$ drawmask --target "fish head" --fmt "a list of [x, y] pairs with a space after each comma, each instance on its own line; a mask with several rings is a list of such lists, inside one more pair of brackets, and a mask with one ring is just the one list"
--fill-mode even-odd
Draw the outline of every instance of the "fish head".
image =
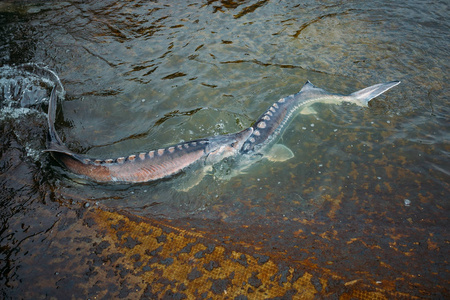
[[212, 163], [218, 162], [227, 157], [237, 155], [244, 143], [250, 136], [253, 132], [253, 128], [251, 127], [240, 132], [233, 134], [219, 136], [210, 138], [208, 147], [207, 151], [208, 153], [207, 158], [207, 162]]

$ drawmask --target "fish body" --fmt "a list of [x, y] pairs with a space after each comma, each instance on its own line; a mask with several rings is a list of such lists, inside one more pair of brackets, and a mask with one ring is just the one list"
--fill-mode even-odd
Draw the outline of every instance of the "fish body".
[[[244, 144], [240, 152], [241, 155], [258, 154], [266, 155], [271, 160], [278, 161], [285, 160], [286, 156], [292, 157], [293, 155], [291, 151], [279, 144], [274, 150], [273, 146], [280, 137], [293, 118], [300, 113], [304, 115], [317, 113], [310, 106], [317, 103], [340, 104], [344, 102], [354, 103], [359, 106], [368, 107], [369, 101], [391, 88], [399, 84], [401, 81], [393, 81], [379, 84], [369, 87], [348, 95], [343, 95], [330, 93], [323, 89], [314, 86], [311, 82], [307, 81], [300, 91], [297, 93], [281, 99], [274, 103], [258, 118], [252, 127], [253, 132]], [[286, 153], [279, 153], [277, 158], [275, 151], [282, 151]]]
[[[150, 151], [133, 154], [126, 156], [113, 159], [94, 159], [81, 155], [65, 151], [51, 150], [53, 155], [64, 167], [77, 174], [95, 181], [100, 182], [136, 183], [153, 181], [171, 176], [176, 174], [187, 168], [195, 163], [202, 161], [206, 164], [215, 162], [217, 160], [213, 156], [226, 158], [225, 157], [233, 154], [233, 143], [236, 143], [236, 139], [231, 136], [221, 136], [220, 139], [200, 139]], [[244, 136], [250, 131], [246, 130], [240, 134]]]
[[[276, 142], [295, 115], [315, 113], [309, 107], [316, 102], [338, 104], [344, 102], [350, 102], [366, 107], [371, 99], [400, 83], [399, 80], [375, 85], [346, 96], [330, 93], [313, 85], [308, 81], [298, 93], [282, 98], [273, 104], [252, 126], [237, 133], [210, 137], [181, 143], [168, 147], [111, 159], [96, 159], [75, 153], [66, 147], [58, 135], [54, 126], [57, 102], [56, 87], [52, 91], [49, 104], [48, 119], [49, 130], [47, 142], [47, 149], [60, 164], [72, 172], [88, 179], [99, 182], [138, 183], [163, 179], [177, 174], [195, 164], [200, 164], [205, 167], [210, 167], [228, 157], [239, 157], [240, 168], [245, 168], [254, 162], [254, 157], [260, 158], [265, 157], [273, 161], [283, 161], [295, 156], [290, 149]], [[197, 180], [193, 180], [189, 185], [196, 185], [201, 179], [203, 175]]]
[[234, 134], [215, 136], [177, 144], [172, 146], [146, 152], [137, 153], [113, 159], [96, 159], [75, 153], [68, 149], [61, 140], [56, 131], [54, 125], [57, 98], [55, 87], [52, 91], [49, 104], [48, 119], [49, 131], [47, 141], [47, 152], [51, 152], [53, 157], [64, 167], [74, 173], [98, 182], [136, 183], [152, 181], [165, 178], [177, 174], [196, 163], [202, 162], [206, 165], [211, 165], [221, 160], [226, 157], [236, 154], [241, 148], [243, 143], [253, 131], [252, 127]]

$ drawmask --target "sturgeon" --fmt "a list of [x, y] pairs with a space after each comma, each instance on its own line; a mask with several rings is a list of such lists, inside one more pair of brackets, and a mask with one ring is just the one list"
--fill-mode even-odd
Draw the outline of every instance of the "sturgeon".
[[[331, 93], [316, 87], [308, 80], [301, 90], [297, 93], [281, 99], [276, 102], [264, 113], [257, 120], [253, 125], [237, 133], [204, 138], [176, 144], [168, 147], [114, 158], [104, 159], [93, 158], [73, 152], [65, 146], [55, 129], [55, 122], [57, 101], [56, 86], [52, 90], [49, 102], [48, 115], [48, 125], [47, 150], [61, 165], [73, 173], [96, 182], [103, 183], [115, 182], [120, 183], [137, 183], [154, 181], [173, 176], [196, 164], [206, 169], [228, 157], [238, 157], [240, 164], [240, 169], [245, 169], [255, 161], [265, 157], [273, 161], [283, 161], [291, 158], [295, 155], [286, 146], [276, 143], [289, 123], [297, 113], [304, 114], [314, 113], [310, 106], [315, 103], [326, 103], [339, 104], [343, 102], [349, 102], [360, 106], [367, 107], [370, 100], [374, 98], [400, 83], [398, 80], [371, 86], [346, 96]], [[187, 189], [198, 183], [203, 177], [203, 175], [194, 182]]]
[[51, 152], [52, 156], [65, 168], [78, 175], [97, 182], [139, 183], [157, 180], [172, 176], [201, 161], [206, 165], [211, 165], [229, 156], [236, 154], [253, 131], [251, 127], [234, 134], [215, 136], [177, 144], [169, 147], [133, 154], [112, 159], [97, 159], [78, 154], [67, 148], [60, 138], [55, 129], [56, 105], [57, 101], [56, 88], [53, 88], [49, 101], [48, 118], [49, 131], [47, 141], [47, 152]]
[[283, 132], [292, 120], [298, 113], [303, 115], [314, 114], [317, 112], [310, 106], [316, 103], [324, 103], [337, 105], [345, 102], [352, 103], [362, 107], [367, 107], [370, 100], [380, 95], [400, 83], [400, 81], [392, 81], [371, 86], [347, 95], [342, 95], [328, 92], [315, 86], [308, 80], [298, 93], [297, 93], [281, 99], [274, 103], [258, 118], [252, 127], [253, 131], [249, 137], [244, 143], [240, 151], [241, 155], [265, 157], [273, 161], [283, 161], [293, 157], [294, 155], [290, 149], [281, 144], [276, 144]]

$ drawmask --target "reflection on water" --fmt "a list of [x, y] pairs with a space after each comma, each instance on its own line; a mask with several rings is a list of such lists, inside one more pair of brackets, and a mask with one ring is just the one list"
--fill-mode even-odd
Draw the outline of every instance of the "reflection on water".
[[[371, 102], [371, 107], [317, 105], [318, 114], [295, 118], [281, 141], [295, 153], [295, 158], [283, 163], [259, 162], [245, 173], [227, 180], [220, 180], [210, 175], [188, 192], [176, 191], [189, 171], [170, 180], [140, 185], [122, 186], [99, 185], [79, 180], [68, 174], [44, 153], [46, 128], [45, 105], [37, 100], [47, 97], [50, 83], [40, 74], [18, 72], [16, 76], [2, 75], [1, 157], [0, 174], [2, 187], [1, 274], [7, 288], [2, 293], [13, 295], [12, 288], [25, 289], [18, 283], [28, 272], [18, 270], [22, 264], [37, 274], [26, 254], [34, 250], [33, 235], [46, 240], [53, 225], [60, 224], [56, 232], [63, 232], [60, 213], [72, 215], [79, 203], [124, 211], [151, 218], [172, 219], [174, 223], [208, 230], [219, 239], [225, 227], [232, 231], [243, 226], [259, 226], [279, 237], [288, 257], [297, 258], [297, 243], [290, 234], [303, 232], [305, 248], [313, 252], [313, 242], [319, 238], [341, 264], [330, 266], [320, 259], [314, 263], [346, 276], [364, 268], [364, 262], [352, 262], [348, 255], [352, 250], [348, 240], [362, 236], [365, 245], [376, 245], [370, 251], [374, 258], [381, 257], [394, 267], [388, 271], [378, 263], [371, 260], [368, 278], [375, 281], [384, 276], [395, 278], [406, 274], [426, 292], [437, 286], [438, 293], [444, 293], [445, 277], [443, 253], [447, 251], [449, 156], [448, 46], [446, 4], [441, 2], [424, 5], [417, 1], [398, 4], [387, 1], [362, 2], [290, 3], [271, 1], [184, 1], [170, 2], [124, 1], [66, 2], [60, 3], [7, 1], [0, 4], [0, 62], [5, 66], [31, 62], [46, 64], [60, 76], [67, 93], [58, 113], [57, 129], [70, 149], [95, 157], [106, 158], [132, 154], [198, 138], [236, 132], [249, 126], [268, 106], [281, 97], [297, 92], [307, 79], [329, 91], [346, 94], [375, 83], [402, 79], [402, 85]], [[256, 241], [244, 234], [234, 238], [271, 253], [272, 239]], [[47, 216], [48, 221], [39, 223], [31, 211]], [[422, 248], [423, 240], [437, 247]], [[413, 289], [412, 295], [422, 295]]]

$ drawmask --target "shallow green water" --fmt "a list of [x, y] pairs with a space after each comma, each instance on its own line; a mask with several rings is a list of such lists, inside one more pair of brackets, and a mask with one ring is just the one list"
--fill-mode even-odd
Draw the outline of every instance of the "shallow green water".
[[[402, 84], [373, 101], [368, 109], [347, 105], [339, 106], [317, 105], [318, 115], [297, 117], [286, 131], [281, 141], [295, 152], [295, 158], [283, 163], [260, 162], [244, 174], [223, 182], [210, 175], [187, 193], [174, 190], [188, 173], [169, 180], [137, 186], [109, 186], [81, 182], [63, 170], [45, 154], [39, 152], [45, 148], [45, 119], [42, 114], [11, 116], [1, 119], [4, 136], [2, 175], [5, 199], [19, 194], [40, 207], [42, 195], [33, 190], [21, 191], [10, 178], [27, 178], [28, 171], [12, 170], [11, 140], [34, 175], [30, 180], [38, 187], [52, 189], [51, 198], [67, 203], [78, 202], [125, 210], [143, 216], [175, 219], [222, 220], [231, 227], [246, 224], [270, 224], [295, 228], [297, 219], [319, 220], [330, 219], [325, 223], [336, 225], [342, 221], [336, 216], [330, 217], [330, 206], [336, 205], [344, 217], [356, 216], [347, 223], [352, 228], [373, 214], [398, 220], [413, 220], [407, 235], [432, 231], [442, 249], [448, 249], [449, 171], [449, 86], [448, 82], [449, 28], [447, 2], [335, 1], [297, 3], [293, 1], [105, 1], [26, 4], [8, 1], [0, 4], [0, 63], [6, 65], [33, 62], [46, 64], [59, 75], [67, 93], [58, 116], [57, 129], [70, 149], [95, 157], [106, 158], [128, 155], [198, 138], [235, 132], [247, 127], [277, 99], [297, 92], [307, 80], [331, 92], [347, 94], [370, 85], [391, 80], [401, 80]], [[449, 274], [424, 270], [434, 284], [441, 282]], [[16, 215], [4, 213], [3, 222], [5, 229]], [[13, 200], [3, 200], [3, 206], [13, 212]], [[375, 222], [378, 229], [385, 229], [384, 217]], [[2, 236], [2, 244], [9, 244], [12, 239]], [[34, 109], [45, 112], [45, 105]]]

